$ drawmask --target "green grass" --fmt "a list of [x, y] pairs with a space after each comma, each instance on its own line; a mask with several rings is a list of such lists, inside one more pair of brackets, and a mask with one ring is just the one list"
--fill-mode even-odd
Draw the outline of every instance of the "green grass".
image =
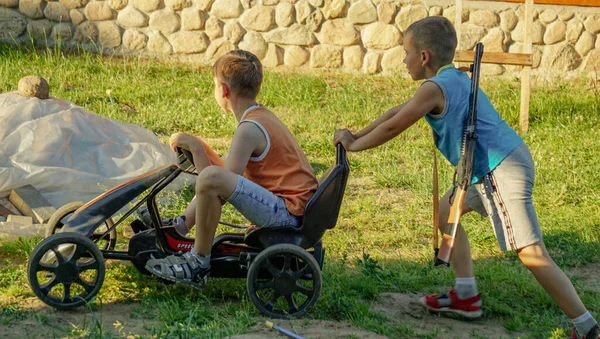
[[[450, 270], [433, 269], [431, 265], [431, 152], [433, 148], [429, 128], [423, 120], [395, 139], [375, 149], [350, 155], [351, 178], [336, 228], [326, 233], [323, 240], [327, 248], [322, 297], [307, 318], [344, 321], [390, 337], [415, 337], [414, 329], [389, 320], [370, 310], [371, 302], [382, 292], [436, 292], [454, 282]], [[153, 131], [165, 142], [172, 133], [183, 130], [217, 141], [217, 150], [223, 152], [236, 126], [235, 118], [221, 112], [213, 98], [211, 68], [87, 54], [64, 56], [58, 50], [34, 51], [0, 45], [0, 92], [15, 91], [20, 78], [27, 75], [39, 75], [47, 79], [53, 96], [74, 102], [99, 115], [140, 125]], [[534, 200], [547, 246], [555, 261], [565, 270], [600, 261], [600, 92], [583, 79], [571, 82], [541, 84], [532, 89], [530, 110], [530, 132], [523, 136], [531, 150], [537, 167]], [[278, 114], [298, 139], [319, 175], [332, 163], [335, 154], [331, 141], [335, 128], [359, 129], [390, 107], [407, 100], [420, 84], [398, 77], [332, 74], [327, 72], [297, 74], [267, 71], [259, 100]], [[259, 314], [247, 297], [243, 279], [213, 279], [205, 291], [197, 292], [183, 286], [163, 285], [141, 275], [131, 265], [111, 264], [103, 287], [92, 308], [109, 303], [135, 303], [135, 316], [155, 321], [148, 331], [158, 337], [196, 337], [217, 338], [247, 331], [259, 321]], [[467, 215], [464, 220], [471, 242], [479, 288], [484, 298], [484, 314], [487, 319], [498, 319], [507, 330], [524, 333], [531, 338], [561, 338], [571, 326], [567, 318], [544, 292], [513, 253], [500, 253], [488, 221], [476, 215]], [[40, 239], [19, 240], [0, 243], [0, 324], [17, 324], [24, 319], [36, 319], [37, 323], [51, 326], [37, 311], [28, 309], [22, 299], [34, 297], [27, 285], [25, 262], [30, 252]], [[481, 86], [510, 125], [517, 128], [519, 83], [517, 79], [482, 79]], [[63, 335], [108, 338], [112, 336], [97, 320], [91, 319], [86, 326], [55, 330]], [[573, 280], [583, 302], [600, 318], [600, 292], [581, 281]], [[189, 187], [180, 198], [173, 196], [164, 213], [179, 214], [193, 193]], [[440, 167], [440, 186], [449, 187], [453, 171], [449, 165], [443, 161]], [[244, 221], [228, 207], [222, 218], [236, 222]], [[430, 333], [426, 338], [442, 338], [443, 334]]]

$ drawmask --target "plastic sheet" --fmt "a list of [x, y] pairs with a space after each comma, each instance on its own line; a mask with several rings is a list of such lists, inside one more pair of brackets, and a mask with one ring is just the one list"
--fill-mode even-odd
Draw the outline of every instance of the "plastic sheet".
[[[162, 144], [152, 132], [139, 126], [106, 118], [93, 114], [84, 108], [67, 101], [51, 97], [45, 100], [23, 97], [14, 92], [0, 94], [0, 198], [6, 198], [12, 189], [31, 184], [53, 205], [57, 208], [71, 201], [88, 201], [107, 190], [152, 169], [177, 162], [177, 156], [167, 145]], [[181, 188], [182, 176], [166, 189], [177, 190]]]

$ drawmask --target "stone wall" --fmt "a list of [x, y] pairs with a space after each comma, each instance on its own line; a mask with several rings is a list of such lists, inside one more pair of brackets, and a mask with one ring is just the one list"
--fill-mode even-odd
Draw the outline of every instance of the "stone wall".
[[[429, 16], [442, 15], [455, 22], [454, 0], [193, 0], [64, 0], [54, 1], [32, 0], [0, 0], [0, 41], [12, 43], [34, 43], [47, 46], [82, 47], [92, 51], [128, 55], [141, 55], [209, 64], [227, 51], [237, 48], [249, 50], [258, 56], [266, 67], [286, 66], [307, 69], [325, 68], [370, 74], [381, 73], [407, 74], [403, 64], [404, 52], [401, 44], [404, 30], [414, 21]], [[570, 76], [600, 72], [600, 7], [534, 5], [533, 42], [534, 75], [548, 74]], [[482, 41], [487, 51], [521, 52], [524, 39], [522, 31], [524, 5], [512, 3], [465, 1], [462, 16], [461, 49], [472, 49], [478, 41]], [[520, 66], [484, 65], [483, 74], [498, 75], [518, 71]]]

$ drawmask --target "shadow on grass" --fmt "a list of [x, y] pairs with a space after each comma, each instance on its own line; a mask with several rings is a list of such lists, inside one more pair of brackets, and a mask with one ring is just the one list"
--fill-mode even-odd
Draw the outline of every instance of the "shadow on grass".
[[[472, 337], [516, 338], [524, 336], [534, 338], [559, 338], [572, 325], [512, 252], [474, 262], [478, 285], [484, 301], [484, 318], [471, 324], [458, 320], [439, 319], [414, 306], [414, 302], [419, 295], [446, 291], [455, 281], [451, 270], [432, 266], [431, 262], [418, 257], [379, 261], [365, 250], [362, 254], [351, 258], [344, 256], [326, 255], [323, 271], [323, 290], [317, 305], [303, 319], [308, 322], [318, 320], [341, 321], [393, 338], [442, 338], [457, 331], [469, 331]], [[25, 297], [26, 302], [12, 307], [4, 306], [1, 312], [3, 320], [0, 324], [8, 334], [27, 333], [29, 337], [80, 335], [103, 338], [110, 334], [136, 333], [171, 337], [186, 333], [207, 337], [220, 337], [248, 332], [262, 316], [247, 297], [245, 279], [211, 278], [206, 289], [200, 292], [182, 284], [165, 285], [148, 276], [142, 275], [131, 265], [123, 261], [109, 261], [107, 276], [99, 296], [90, 306], [70, 311], [55, 312], [37, 300]], [[574, 232], [554, 232], [545, 235], [546, 245], [564, 271], [599, 260], [600, 245], [598, 241], [581, 241], [581, 235]], [[600, 291], [589, 288], [588, 282], [598, 280], [599, 273], [592, 271], [574, 282], [585, 303], [591, 306], [600, 298]]]

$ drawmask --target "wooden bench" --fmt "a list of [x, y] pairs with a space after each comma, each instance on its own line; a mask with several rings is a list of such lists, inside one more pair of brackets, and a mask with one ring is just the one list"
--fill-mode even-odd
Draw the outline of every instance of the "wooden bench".
[[[533, 10], [534, 0], [467, 0], [470, 1], [487, 1], [502, 2], [525, 3], [525, 8], [524, 13], [525, 23], [523, 28], [524, 44], [524, 50], [520, 53], [494, 52], [484, 52], [482, 63], [502, 64], [522, 66], [521, 75], [520, 113], [519, 122], [520, 130], [524, 133], [528, 131], [529, 123], [530, 82], [531, 78], [532, 56], [532, 39], [533, 17]], [[535, 4], [560, 5], [583, 6], [597, 7], [600, 6], [600, 0], [535, 0]], [[464, 0], [456, 0], [455, 8], [456, 12], [455, 25], [458, 41], [460, 44], [461, 20], [463, 4]], [[467, 62], [472, 63], [474, 55], [474, 51], [456, 51], [455, 62]]]

